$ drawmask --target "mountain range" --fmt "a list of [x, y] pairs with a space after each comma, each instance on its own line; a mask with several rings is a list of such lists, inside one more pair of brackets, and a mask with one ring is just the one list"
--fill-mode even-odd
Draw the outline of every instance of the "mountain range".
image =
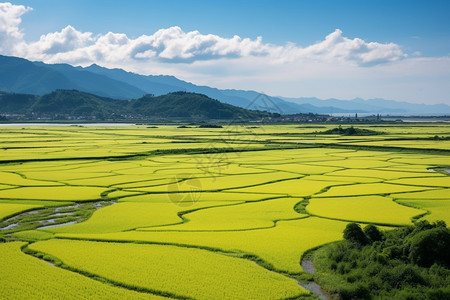
[[202, 94], [225, 103], [244, 108], [267, 111], [284, 114], [305, 113], [334, 114], [348, 114], [353, 113], [404, 115], [450, 114], [450, 106], [443, 104], [432, 105], [418, 104], [381, 99], [371, 99], [367, 100], [359, 99], [347, 100], [331, 99], [323, 100], [316, 98], [291, 98], [262, 95], [255, 91], [249, 91], [229, 89], [219, 89], [212, 87], [196, 85], [179, 79], [173, 76], [157, 75], [142, 75], [125, 71], [121, 69], [109, 69], [94, 64], [87, 67], [76, 67], [66, 64], [47, 64], [40, 62], [33, 62], [22, 58], [5, 56], [0, 56], [0, 91], [18, 93], [41, 95], [50, 93], [58, 89], [77, 90], [113, 99], [126, 100], [136, 99], [148, 94], [159, 96], [180, 91]]

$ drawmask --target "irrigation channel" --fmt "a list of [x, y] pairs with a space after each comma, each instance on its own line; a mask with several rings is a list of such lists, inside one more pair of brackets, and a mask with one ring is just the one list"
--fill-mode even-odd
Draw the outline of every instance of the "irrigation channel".
[[[86, 220], [97, 210], [103, 207], [118, 203], [114, 201], [103, 201], [98, 201], [73, 204], [64, 206], [40, 208], [36, 208], [23, 212], [0, 221], [0, 232], [6, 237], [14, 238], [11, 236], [16, 232], [28, 230], [42, 229], [43, 230], [51, 228], [70, 225], [82, 222]], [[305, 282], [297, 280], [298, 284], [323, 300], [329, 300], [330, 298], [316, 282]], [[302, 260], [301, 265], [304, 271], [311, 274], [315, 274], [315, 269], [310, 258], [306, 258]]]

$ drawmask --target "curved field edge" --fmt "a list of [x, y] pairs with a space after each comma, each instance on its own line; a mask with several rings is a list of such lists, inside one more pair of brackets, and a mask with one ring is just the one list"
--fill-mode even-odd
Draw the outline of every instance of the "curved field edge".
[[71, 268], [99, 276], [138, 289], [143, 288], [161, 295], [167, 295], [174, 297], [203, 299], [218, 298], [230, 299], [235, 298], [257, 298], [261, 299], [288, 298], [309, 294], [296, 281], [275, 272], [269, 271], [247, 260], [229, 254], [217, 253], [205, 250], [168, 245], [98, 242], [61, 239], [54, 239], [35, 243], [29, 246], [30, 250], [44, 252], [56, 257]]
[[227, 252], [245, 253], [251, 256], [259, 257], [275, 270], [288, 273], [298, 273], [302, 271], [300, 264], [300, 257], [306, 250], [328, 242], [342, 239], [342, 231], [348, 222], [336, 221], [313, 217], [309, 217], [296, 220], [278, 221], [275, 227], [248, 231], [235, 231], [197, 232], [189, 231], [185, 232], [171, 231], [133, 231], [99, 234], [70, 234], [58, 233], [56, 237], [65, 238], [136, 243], [147, 243], [168, 244], [202, 248], [210, 249]]
[[21, 250], [28, 244], [24, 242], [11, 242], [9, 243], [0, 243], [0, 251], [2, 255], [0, 262], [0, 287], [2, 298], [11, 299], [46, 299], [50, 298], [57, 299], [109, 299], [122, 298], [145, 299], [164, 299], [153, 295], [140, 293], [112, 286], [60, 268], [56, 268], [46, 262], [24, 254]]

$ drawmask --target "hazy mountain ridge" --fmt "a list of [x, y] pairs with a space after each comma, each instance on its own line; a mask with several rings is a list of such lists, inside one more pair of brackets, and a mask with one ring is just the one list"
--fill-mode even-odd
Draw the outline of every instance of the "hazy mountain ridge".
[[450, 106], [443, 104], [420, 104], [391, 100], [377, 98], [364, 100], [366, 99], [357, 98], [350, 100], [341, 100], [332, 98], [323, 100], [318, 98], [312, 97], [289, 98], [285, 97], [279, 97], [287, 101], [303, 105], [310, 104], [322, 108], [328, 107], [328, 113], [339, 113], [338, 109], [345, 109], [357, 113], [369, 113], [412, 114], [450, 114]]
[[292, 98], [267, 96], [265, 105], [256, 100], [261, 94], [255, 91], [228, 89], [222, 90], [206, 86], [200, 86], [179, 79], [173, 76], [159, 75], [141, 75], [120, 69], [109, 69], [94, 64], [87, 67], [76, 67], [66, 64], [47, 64], [40, 62], [32, 62], [22, 58], [2, 56], [0, 54], [0, 91], [29, 94], [44, 95], [58, 89], [73, 89], [105, 97], [126, 100], [137, 99], [149, 93], [157, 96], [180, 91], [198, 93], [231, 105], [258, 110], [265, 110], [283, 114], [306, 113], [331, 114], [335, 113], [339, 114], [348, 113], [421, 115], [419, 114], [450, 114], [450, 106], [443, 104], [432, 105], [418, 104], [381, 99], [374, 99], [364, 100], [359, 98], [350, 100], [307, 98]]

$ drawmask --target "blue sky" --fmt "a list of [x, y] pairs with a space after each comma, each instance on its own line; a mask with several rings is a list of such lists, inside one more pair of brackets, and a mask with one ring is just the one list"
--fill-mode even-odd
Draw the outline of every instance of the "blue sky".
[[[421, 103], [449, 103], [450, 68], [450, 1], [353, 1], [267, 1], [182, 1], [28, 0], [29, 1], [11, 1], [10, 11], [20, 5], [31, 8], [24, 11], [16, 11], [9, 22], [19, 19], [17, 35], [5, 42], [0, 53], [49, 62], [65, 62], [77, 65], [87, 65], [94, 62], [109, 67], [119, 67], [143, 74], [170, 74], [195, 83], [227, 88], [253, 89], [275, 95], [295, 97], [308, 96], [346, 98], [362, 97], [366, 98], [381, 97]], [[163, 46], [154, 42], [158, 32], [162, 37]], [[108, 32], [125, 35], [119, 43], [119, 35], [106, 36]], [[105, 51], [111, 47], [111, 54]]]

